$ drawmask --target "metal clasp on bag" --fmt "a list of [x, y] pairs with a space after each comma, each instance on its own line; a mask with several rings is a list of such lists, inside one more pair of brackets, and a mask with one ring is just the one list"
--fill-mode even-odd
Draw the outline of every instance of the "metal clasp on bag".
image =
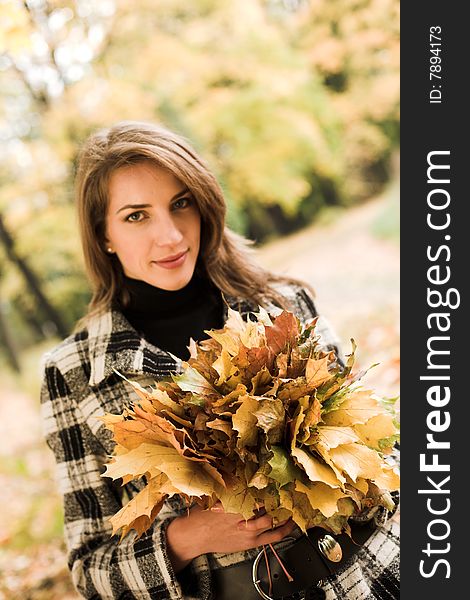
[[[252, 578], [253, 584], [256, 590], [263, 600], [277, 600], [264, 592], [260, 585], [261, 581], [258, 577], [258, 566], [261, 559], [264, 554], [264, 550], [262, 550], [257, 556], [254, 560], [252, 570]], [[323, 580], [317, 581], [316, 587], [320, 595], [317, 597], [322, 598], [325, 598], [325, 593], [319, 586], [323, 584]], [[308, 597], [313, 598], [317, 596], [311, 596], [311, 592]]]
[[258, 577], [258, 566], [262, 556], [264, 556], [264, 550], [261, 550], [257, 556], [254, 560], [252, 570], [252, 578], [253, 584], [256, 590], [261, 597], [265, 600], [277, 600], [267, 595], [262, 589], [260, 585], [261, 581]]
[[325, 535], [317, 541], [318, 546], [323, 556], [332, 562], [340, 562], [342, 558], [342, 550], [341, 546], [331, 535]]

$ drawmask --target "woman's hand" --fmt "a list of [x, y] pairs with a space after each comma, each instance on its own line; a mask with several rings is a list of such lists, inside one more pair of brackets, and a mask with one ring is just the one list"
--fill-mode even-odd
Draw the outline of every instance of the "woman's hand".
[[167, 545], [170, 559], [176, 572], [180, 571], [194, 558], [202, 554], [213, 552], [230, 553], [250, 549], [265, 544], [278, 542], [291, 533], [297, 525], [290, 519], [283, 522], [273, 529], [273, 518], [266, 514], [254, 517], [246, 521], [241, 514], [225, 513], [221, 504], [217, 503], [212, 509], [204, 510], [199, 506], [192, 507], [188, 515], [175, 518], [169, 525], [167, 529]]

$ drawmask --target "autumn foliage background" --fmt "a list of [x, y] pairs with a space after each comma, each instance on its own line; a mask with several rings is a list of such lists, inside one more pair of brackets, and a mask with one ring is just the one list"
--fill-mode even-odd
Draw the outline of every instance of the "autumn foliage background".
[[258, 242], [260, 262], [273, 270], [305, 279], [317, 290], [317, 306], [334, 327], [347, 353], [353, 336], [357, 343], [357, 368], [380, 362], [364, 381], [386, 395], [399, 394], [398, 283], [399, 5], [398, 0], [199, 0], [195, 3], [181, 0], [73, 0], [0, 0], [0, 368], [1, 382], [0, 423], [0, 481], [5, 509], [0, 513], [0, 598], [75, 599], [66, 569], [62, 541], [62, 511], [53, 480], [52, 456], [41, 440], [39, 417], [39, 356], [68, 333], [85, 310], [89, 294], [81, 260], [72, 187], [78, 144], [93, 130], [124, 118], [159, 121], [187, 136], [212, 167], [224, 189], [229, 206], [229, 225]]

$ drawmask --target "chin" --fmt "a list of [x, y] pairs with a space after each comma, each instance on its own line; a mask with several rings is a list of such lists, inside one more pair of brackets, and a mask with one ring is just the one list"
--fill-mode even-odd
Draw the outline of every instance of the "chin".
[[193, 276], [193, 272], [182, 275], [158, 280], [151, 283], [161, 289], [168, 291], [177, 291], [185, 287], [189, 283]]

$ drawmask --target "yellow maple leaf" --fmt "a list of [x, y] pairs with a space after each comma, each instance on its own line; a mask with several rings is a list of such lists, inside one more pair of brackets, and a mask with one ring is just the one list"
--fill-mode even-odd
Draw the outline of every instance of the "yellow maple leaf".
[[400, 477], [397, 469], [393, 467], [383, 466], [381, 472], [373, 478], [374, 483], [381, 489], [385, 489], [391, 491], [398, 490], [400, 486]]
[[358, 477], [362, 477], [366, 479], [373, 479], [381, 474], [382, 470], [382, 461], [378, 454], [373, 450], [359, 443], [343, 444], [328, 451], [332, 461], [343, 471], [349, 475], [354, 482]]
[[299, 448], [294, 448], [291, 452], [292, 455], [303, 469], [312, 482], [320, 481], [326, 484], [331, 488], [338, 488], [342, 485], [331, 468], [324, 464], [307, 452]]
[[320, 426], [317, 431], [318, 438], [329, 450], [343, 444], [353, 443], [359, 441], [359, 437], [352, 428], [348, 427]]
[[219, 379], [215, 383], [215, 385], [220, 385], [236, 373], [238, 369], [232, 364], [231, 360], [231, 356], [227, 350], [222, 349], [221, 353], [212, 366], [216, 370], [219, 375]]
[[312, 388], [318, 388], [322, 384], [326, 382], [331, 376], [328, 370], [328, 359], [329, 358], [325, 357], [320, 359], [308, 358], [305, 371], [305, 377], [308, 385]]
[[219, 492], [218, 496], [224, 508], [225, 512], [240, 514], [247, 520], [252, 517], [257, 506], [256, 499], [249, 489], [243, 481], [237, 481], [236, 483]]
[[114, 461], [106, 466], [106, 472], [102, 475], [115, 479], [129, 475], [140, 476], [148, 472], [153, 473], [165, 473], [173, 486], [186, 495], [193, 496], [211, 495], [219, 483], [203, 467], [199, 462], [183, 457], [175, 448], [153, 444], [144, 443], [136, 448], [116, 457]]
[[290, 425], [291, 439], [291, 449], [295, 449], [298, 434], [301, 426], [305, 418], [305, 411], [308, 406], [309, 395], [304, 397], [300, 398], [298, 402], [298, 407], [292, 421]]
[[258, 407], [258, 401], [254, 398], [248, 395], [239, 397], [240, 406], [232, 417], [233, 428], [238, 432], [238, 440], [237, 445], [241, 448], [248, 445], [249, 446], [256, 444], [258, 433], [256, 426], [257, 420], [255, 413]]
[[338, 510], [337, 503], [338, 500], [347, 495], [340, 489], [331, 489], [331, 487], [321, 482], [313, 483], [308, 486], [297, 480], [295, 483], [295, 489], [306, 494], [312, 507], [313, 508], [319, 510], [327, 518], [333, 515]]
[[323, 420], [326, 425], [343, 427], [350, 426], [360, 423], [365, 423], [373, 417], [383, 413], [383, 410], [376, 399], [372, 396], [372, 392], [367, 390], [355, 391], [350, 393], [341, 404], [338, 409], [332, 411], [323, 416]]
[[307, 529], [314, 524], [314, 518], [315, 514], [308, 498], [305, 494], [297, 491], [285, 490], [281, 488], [279, 491], [280, 505], [290, 512], [291, 512], [293, 521], [298, 525], [304, 533]]
[[398, 430], [397, 429], [393, 422], [394, 416], [387, 413], [384, 413], [371, 418], [365, 423], [361, 424], [359, 423], [354, 425], [354, 429], [365, 444], [380, 451], [379, 440], [390, 437], [396, 434]]
[[316, 441], [313, 447], [315, 450], [333, 471], [336, 477], [343, 485], [347, 480], [341, 469], [339, 468], [331, 458], [329, 452], [329, 447], [326, 445], [316, 436]]
[[168, 495], [172, 495], [178, 492], [170, 483], [166, 475], [162, 474], [149, 480], [148, 484], [119, 511], [114, 515], [110, 519], [113, 529], [112, 535], [116, 534], [119, 529], [123, 528], [121, 539], [132, 529], [136, 529], [139, 538], [145, 532], [155, 519], [165, 500]]

